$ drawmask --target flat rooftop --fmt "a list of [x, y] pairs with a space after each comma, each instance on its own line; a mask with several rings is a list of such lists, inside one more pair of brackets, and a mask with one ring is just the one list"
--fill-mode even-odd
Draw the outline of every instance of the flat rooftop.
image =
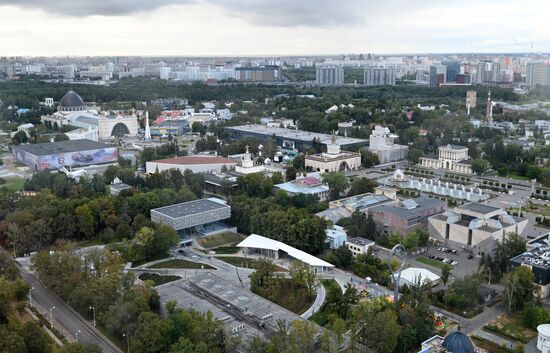
[[544, 269], [550, 269], [550, 245], [542, 243], [538, 243], [537, 246], [509, 260], [516, 263], [527, 265], [531, 267], [536, 267]]
[[206, 199], [201, 199], [177, 204], [156, 208], [151, 210], [159, 213], [171, 218], [179, 218], [202, 213], [208, 211], [224, 208], [228, 208], [230, 207], [221, 200], [213, 198], [208, 198]]
[[299, 316], [255, 294], [244, 288], [210, 272], [195, 277], [181, 280], [162, 285], [157, 287], [162, 302], [175, 301], [179, 307], [196, 310], [203, 313], [212, 312], [216, 319], [221, 320], [228, 327], [234, 329], [248, 339], [257, 336], [271, 338], [277, 331], [277, 321], [282, 320], [288, 323], [297, 320], [304, 320]]
[[220, 156], [192, 155], [194, 156], [188, 156], [169, 158], [151, 161], [149, 163], [171, 164], [184, 165], [190, 165], [213, 164], [238, 164], [237, 161]]
[[[268, 135], [275, 135], [279, 137], [302, 141], [305, 142], [311, 142], [314, 138], [325, 144], [330, 143], [333, 135], [306, 131], [276, 127], [269, 127], [265, 125], [253, 124], [227, 127], [226, 130], [234, 130], [244, 132]], [[366, 144], [368, 140], [340, 136], [336, 136], [336, 144], [341, 145]]]
[[374, 242], [368, 239], [367, 239], [360, 237], [356, 237], [354, 238], [350, 238], [346, 240], [346, 243], [348, 243], [360, 246], [364, 246], [374, 244]]
[[500, 210], [500, 208], [478, 203], [467, 203], [469, 204], [465, 204], [458, 207], [459, 209], [463, 209], [483, 214], [487, 214]]
[[15, 151], [20, 150], [39, 156], [54, 154], [58, 154], [76, 152], [115, 147], [107, 144], [87, 139], [81, 139], [77, 140], [69, 140], [65, 141], [29, 144], [14, 146]]

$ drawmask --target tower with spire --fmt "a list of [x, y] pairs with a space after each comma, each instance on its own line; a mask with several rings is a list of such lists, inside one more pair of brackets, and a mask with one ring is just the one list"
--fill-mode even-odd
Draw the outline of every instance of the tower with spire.
[[148, 111], [146, 111], [145, 120], [145, 134], [144, 136], [145, 140], [151, 140], [151, 133], [149, 123], [149, 116]]
[[488, 96], [486, 112], [486, 117], [489, 123], [492, 123], [493, 121], [493, 103], [491, 99], [491, 92], [489, 89]]

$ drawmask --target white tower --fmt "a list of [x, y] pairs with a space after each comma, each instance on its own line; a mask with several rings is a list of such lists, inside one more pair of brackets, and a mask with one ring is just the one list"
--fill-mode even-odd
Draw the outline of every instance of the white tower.
[[145, 123], [145, 137], [144, 135], [145, 140], [151, 140], [151, 133], [149, 123], [149, 115], [147, 111], [146, 110]]
[[242, 160], [242, 167], [247, 168], [252, 168], [254, 165], [254, 163], [252, 159], [251, 154], [249, 151], [249, 147], [247, 144], [246, 149], [246, 151]]

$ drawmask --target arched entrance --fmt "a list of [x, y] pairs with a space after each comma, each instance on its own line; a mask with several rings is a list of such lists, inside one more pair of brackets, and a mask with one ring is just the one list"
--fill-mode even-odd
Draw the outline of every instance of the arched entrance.
[[445, 169], [450, 169], [450, 163], [448, 160], [445, 165]]
[[117, 123], [113, 128], [112, 131], [111, 136], [118, 137], [124, 137], [124, 136], [129, 134], [130, 133], [128, 128], [125, 124], [121, 123]]
[[346, 171], [350, 169], [349, 166], [346, 161], [344, 161], [340, 164], [339, 169], [339, 171]]

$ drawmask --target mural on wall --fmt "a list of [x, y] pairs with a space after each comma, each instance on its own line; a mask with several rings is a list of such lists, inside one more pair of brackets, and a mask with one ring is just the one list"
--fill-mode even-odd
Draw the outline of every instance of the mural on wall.
[[64, 166], [69, 167], [116, 162], [118, 158], [118, 152], [116, 147], [100, 149], [85, 151], [61, 153], [39, 156], [33, 155], [27, 152], [21, 150], [17, 151], [16, 156], [18, 161], [34, 169], [40, 170], [53, 169], [59, 169]]

